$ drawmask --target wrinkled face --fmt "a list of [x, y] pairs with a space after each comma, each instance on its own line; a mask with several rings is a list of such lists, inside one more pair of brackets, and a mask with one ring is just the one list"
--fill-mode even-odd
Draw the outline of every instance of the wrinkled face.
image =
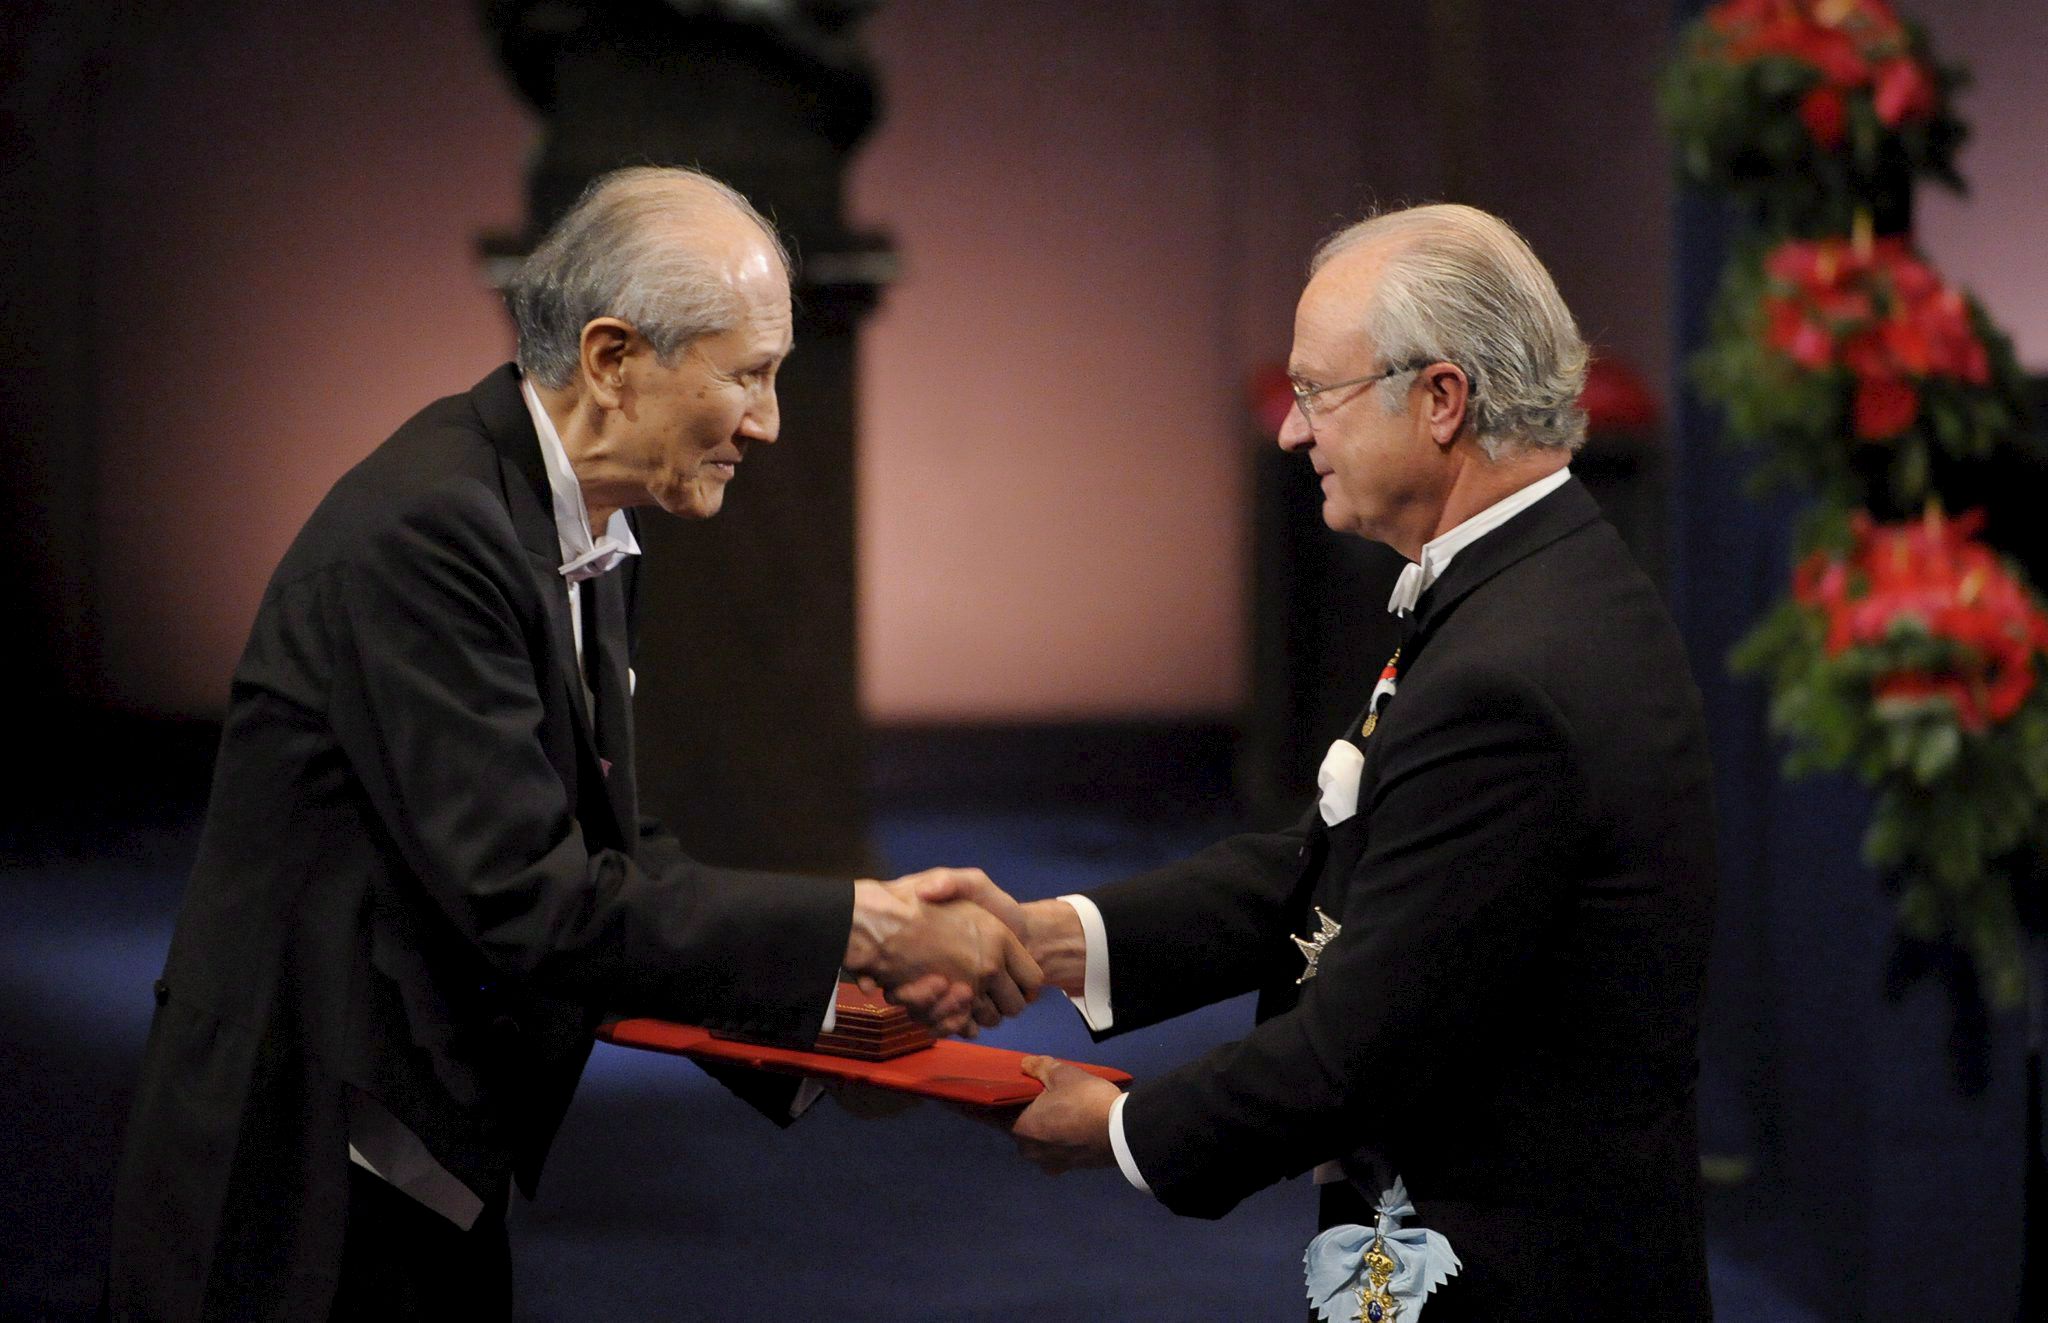
[[[1278, 437], [1283, 450], [1307, 455], [1322, 484], [1324, 522], [1331, 528], [1390, 543], [1405, 514], [1427, 499], [1441, 482], [1434, 446], [1414, 401], [1414, 377], [1402, 376], [1334, 388], [1314, 395], [1307, 418], [1299, 405], [1291, 409]], [[1394, 365], [1381, 361], [1362, 322], [1377, 264], [1370, 248], [1339, 253], [1313, 277], [1299, 301], [1288, 371], [1297, 383], [1310, 387], [1375, 375]], [[1380, 392], [1402, 391], [1406, 406], [1390, 414]]]
[[688, 343], [670, 365], [662, 365], [646, 342], [637, 338], [624, 363], [627, 385], [618, 455], [630, 467], [646, 501], [680, 517], [709, 518], [721, 509], [725, 491], [753, 442], [773, 443], [780, 428], [775, 375], [792, 347], [792, 316], [789, 289], [778, 262], [763, 248], [738, 266], [733, 283], [744, 308], [739, 323], [729, 330]]

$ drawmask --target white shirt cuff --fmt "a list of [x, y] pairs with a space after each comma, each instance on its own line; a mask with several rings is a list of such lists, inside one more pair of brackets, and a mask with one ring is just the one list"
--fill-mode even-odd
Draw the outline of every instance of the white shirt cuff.
[[1081, 995], [1068, 994], [1070, 1000], [1091, 1030], [1102, 1033], [1113, 1027], [1113, 1016], [1106, 928], [1099, 908], [1085, 895], [1071, 894], [1057, 897], [1074, 908], [1083, 930], [1085, 947], [1084, 987]]
[[1152, 1191], [1140, 1172], [1126, 1140], [1123, 1121], [1124, 1108], [1129, 1098], [1129, 1094], [1120, 1094], [1113, 1103], [1109, 1116], [1109, 1130], [1111, 1146], [1119, 1168], [1129, 1183], [1140, 1191], [1149, 1195]]

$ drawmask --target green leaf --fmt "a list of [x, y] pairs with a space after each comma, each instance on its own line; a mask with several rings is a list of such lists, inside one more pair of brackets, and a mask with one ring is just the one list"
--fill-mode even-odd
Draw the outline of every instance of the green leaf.
[[1874, 813], [1864, 838], [1863, 847], [1864, 859], [1874, 867], [1888, 869], [1897, 865], [1902, 860], [1905, 835], [1903, 822], [1897, 815], [1880, 811]]
[[1894, 467], [1894, 492], [1900, 503], [1907, 507], [1917, 506], [1923, 500], [1928, 491], [1930, 461], [1926, 445], [1915, 440], [1903, 440]]

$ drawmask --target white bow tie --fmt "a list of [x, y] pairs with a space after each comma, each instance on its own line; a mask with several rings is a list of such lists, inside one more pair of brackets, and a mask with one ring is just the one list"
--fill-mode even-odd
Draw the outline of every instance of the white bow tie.
[[615, 537], [608, 535], [595, 542], [592, 548], [561, 566], [560, 572], [568, 583], [579, 583], [606, 573], [622, 562], [632, 552]]

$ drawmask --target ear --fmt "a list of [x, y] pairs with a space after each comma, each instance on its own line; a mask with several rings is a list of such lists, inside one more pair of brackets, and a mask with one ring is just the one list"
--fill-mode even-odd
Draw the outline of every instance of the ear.
[[1425, 417], [1433, 439], [1439, 447], [1448, 448], [1464, 432], [1469, 413], [1470, 383], [1463, 369], [1446, 362], [1435, 362], [1422, 369], [1418, 382], [1423, 392]]
[[587, 398], [601, 408], [618, 409], [624, 397], [624, 374], [625, 362], [639, 337], [637, 331], [627, 322], [610, 316], [591, 320], [582, 330], [579, 347], [579, 364]]

